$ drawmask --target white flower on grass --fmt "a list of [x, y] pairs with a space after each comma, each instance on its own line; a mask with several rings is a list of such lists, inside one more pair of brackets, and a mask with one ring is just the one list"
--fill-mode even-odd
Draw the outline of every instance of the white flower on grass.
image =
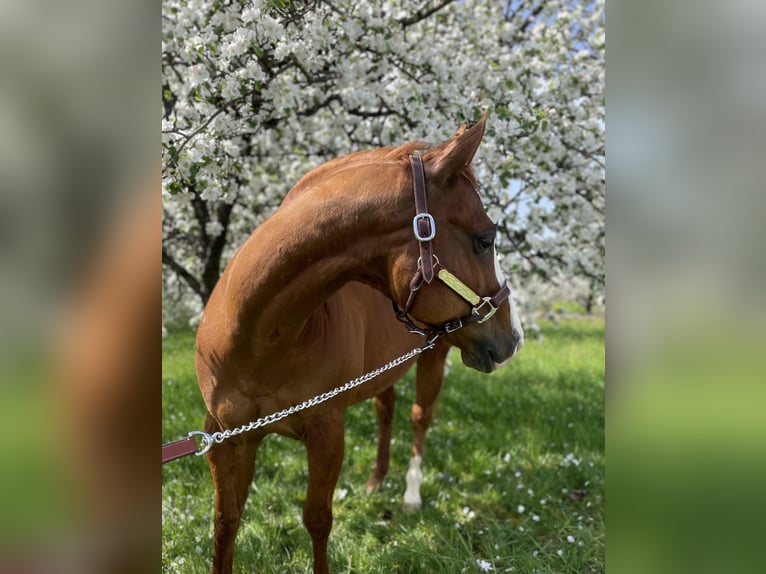
[[531, 517], [533, 521], [538, 522], [540, 521], [540, 516], [535, 514], [532, 514]]
[[494, 570], [491, 563], [485, 560], [481, 559], [477, 559], [477, 564], [480, 569], [484, 572], [490, 572]]
[[556, 554], [561, 557], [562, 557], [564, 552], [562, 552], [564, 551], [560, 549], [556, 551]]
[[517, 507], [517, 512], [520, 513], [520, 514], [525, 512], [525, 506], [520, 504]]
[[566, 456], [563, 460], [564, 465], [567, 466], [572, 465], [579, 466], [581, 461], [575, 457], [574, 453], [570, 452]]
[[468, 507], [466, 505], [462, 510], [463, 514], [466, 515], [466, 516], [468, 520], [472, 520], [475, 516], [475, 512]]
[[568, 535], [566, 538], [569, 543], [573, 543], [575, 542], [575, 538], [571, 535]]
[[348, 494], [348, 489], [342, 488], [336, 491], [336, 499], [340, 501], [346, 498]]

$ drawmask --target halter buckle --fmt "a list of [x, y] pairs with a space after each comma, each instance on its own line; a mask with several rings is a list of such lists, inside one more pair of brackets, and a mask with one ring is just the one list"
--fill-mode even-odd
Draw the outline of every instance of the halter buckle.
[[481, 324], [489, 320], [497, 311], [499, 308], [493, 305], [491, 297], [484, 297], [479, 305], [474, 307], [471, 311], [473, 315], [480, 315], [480, 309], [486, 304], [490, 307], [490, 311], [480, 319], [476, 323]]
[[[428, 213], [421, 213], [413, 216], [413, 229], [416, 239], [421, 242], [426, 242], [431, 240], [435, 237], [436, 229], [434, 218]], [[421, 235], [418, 225], [421, 219], [428, 222], [430, 232], [426, 236]]]

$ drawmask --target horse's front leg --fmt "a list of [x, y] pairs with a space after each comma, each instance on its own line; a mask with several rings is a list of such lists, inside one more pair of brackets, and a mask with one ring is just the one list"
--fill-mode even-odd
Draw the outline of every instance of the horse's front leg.
[[304, 504], [304, 523], [312, 539], [314, 562], [314, 574], [329, 574], [327, 547], [333, 519], [332, 514], [332, 503], [334, 491], [342, 465], [344, 450], [344, 434], [343, 411], [331, 413], [324, 413], [314, 419], [306, 430], [305, 443], [307, 451], [309, 474], [306, 500]]
[[411, 417], [414, 435], [412, 452], [413, 456], [410, 462], [406, 476], [407, 487], [404, 496], [403, 505], [406, 510], [417, 510], [421, 505], [420, 487], [423, 481], [423, 476], [421, 466], [423, 454], [425, 435], [430, 424], [435, 405], [443, 385], [445, 361], [450, 345], [440, 340], [434, 349], [424, 352], [419, 358], [417, 364], [416, 387], [416, 402], [412, 404]]
[[378, 418], [378, 447], [376, 460], [372, 475], [368, 481], [366, 487], [367, 494], [370, 494], [380, 488], [387, 473], [389, 467], [390, 455], [390, 447], [392, 435], [392, 427], [396, 395], [392, 385], [375, 397], [374, 402]]
[[[242, 435], [212, 446], [207, 453], [208, 460], [215, 487], [214, 551], [211, 574], [230, 574], [232, 570], [235, 540], [244, 507], [255, 470], [255, 460], [258, 447], [262, 440], [262, 436]], [[222, 430], [209, 414], [205, 426], [206, 432], [211, 433]]]

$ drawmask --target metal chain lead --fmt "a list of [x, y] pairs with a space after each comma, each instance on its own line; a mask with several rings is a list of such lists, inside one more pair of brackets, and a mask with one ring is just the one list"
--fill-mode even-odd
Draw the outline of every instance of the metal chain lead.
[[385, 372], [399, 366], [425, 351], [433, 348], [439, 335], [436, 335], [421, 346], [413, 349], [405, 354], [374, 370], [333, 389], [305, 401], [299, 404], [258, 419], [249, 423], [233, 429], [228, 429], [210, 434], [200, 431], [191, 431], [188, 436], [201, 435], [201, 449], [195, 453], [198, 457], [207, 452], [213, 444], [219, 444], [229, 438], [279, 421], [291, 415], [302, 411], [327, 401], [342, 393], [346, 392], [371, 380]]

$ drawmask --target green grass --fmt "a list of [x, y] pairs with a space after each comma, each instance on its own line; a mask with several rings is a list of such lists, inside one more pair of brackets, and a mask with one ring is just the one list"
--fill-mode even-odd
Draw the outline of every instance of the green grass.
[[[413, 370], [398, 385], [391, 468], [383, 490], [367, 498], [364, 488], [375, 457], [376, 418], [370, 400], [347, 410], [345, 461], [336, 492], [334, 525], [330, 540], [330, 563], [334, 573], [470, 573], [483, 571], [529, 573], [595, 573], [604, 571], [604, 319], [569, 319], [556, 326], [542, 322], [541, 340], [530, 340], [514, 362], [489, 376], [465, 368], [454, 349], [439, 407], [426, 440], [422, 510], [409, 515], [400, 506], [412, 438], [408, 412], [414, 397]], [[237, 539], [235, 572], [282, 573], [311, 572], [311, 542], [300, 517], [307, 476], [304, 447], [296, 441], [271, 434], [259, 449], [256, 475]], [[163, 572], [208, 572], [212, 553], [213, 484], [203, 457], [186, 457], [163, 466]], [[183, 333], [168, 336], [163, 343], [163, 441], [183, 437], [188, 430], [201, 429], [205, 410], [196, 386], [193, 365], [193, 334]]]

